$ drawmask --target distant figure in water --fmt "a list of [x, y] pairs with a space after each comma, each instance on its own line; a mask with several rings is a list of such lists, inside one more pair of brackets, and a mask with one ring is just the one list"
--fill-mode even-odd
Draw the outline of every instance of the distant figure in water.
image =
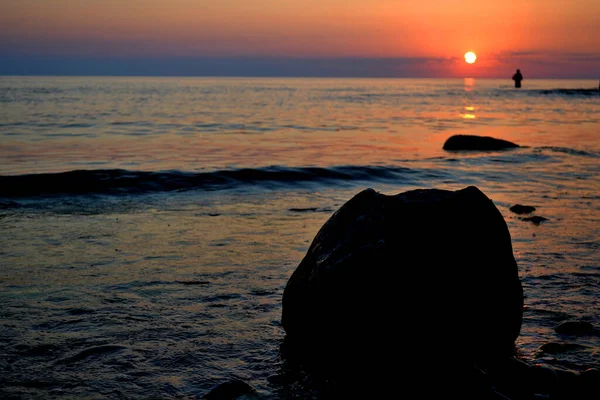
[[514, 74], [512, 78], [515, 82], [515, 88], [520, 88], [521, 86], [521, 82], [523, 79], [523, 77], [519, 69], [518, 68], [515, 74]]

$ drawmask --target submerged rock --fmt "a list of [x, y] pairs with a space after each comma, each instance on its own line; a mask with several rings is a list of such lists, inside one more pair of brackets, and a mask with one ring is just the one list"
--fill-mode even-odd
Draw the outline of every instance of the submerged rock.
[[562, 343], [550, 342], [540, 346], [540, 350], [548, 354], [554, 355], [563, 353], [584, 348], [584, 346], [574, 343]]
[[600, 370], [593, 368], [589, 368], [581, 373], [581, 379], [582, 387], [585, 389], [586, 393], [593, 393], [595, 394], [600, 393]]
[[531, 386], [530, 390], [536, 393], [545, 394], [550, 394], [556, 391], [559, 384], [559, 377], [555, 369], [549, 366], [537, 364], [532, 366], [529, 371], [528, 381]]
[[520, 218], [522, 220], [528, 222], [532, 222], [534, 225], [538, 225], [543, 222], [548, 221], [548, 219], [544, 217], [540, 216], [534, 216], [530, 217]]
[[252, 398], [256, 390], [246, 383], [240, 380], [235, 379], [217, 385], [201, 398], [203, 399], [212, 400], [233, 400], [243, 398]]
[[596, 399], [600, 388], [600, 370], [593, 371], [589, 369], [581, 372], [557, 365], [553, 366], [539, 364], [529, 365], [521, 361], [517, 362], [513, 361], [509, 363], [503, 363], [500, 367], [488, 372], [493, 381], [494, 387], [509, 399], [540, 399], [587, 400]]
[[525, 205], [517, 204], [510, 207], [510, 211], [511, 211], [516, 214], [522, 215], [523, 214], [529, 214], [535, 211], [537, 209], [534, 207]]
[[468, 135], [455, 135], [446, 140], [443, 146], [444, 150], [458, 151], [465, 150], [488, 151], [521, 147], [519, 145], [505, 140], [486, 136]]
[[585, 321], [573, 320], [568, 320], [560, 323], [555, 327], [555, 331], [560, 334], [571, 335], [589, 335], [595, 332], [594, 326], [590, 323]]
[[[521, 327], [523, 295], [508, 229], [502, 216], [491, 200], [474, 186], [457, 191], [435, 190], [415, 190], [388, 197], [369, 188], [356, 195], [333, 214], [317, 234], [306, 255], [289, 280], [283, 294], [282, 324], [287, 334], [284, 347], [287, 357], [322, 375], [366, 382], [383, 382], [388, 379], [395, 384], [414, 386], [422, 378], [433, 383], [436, 379], [459, 389], [487, 387], [474, 372], [473, 363], [485, 365], [510, 355]], [[444, 372], [432, 379], [432, 360], [444, 360]]]

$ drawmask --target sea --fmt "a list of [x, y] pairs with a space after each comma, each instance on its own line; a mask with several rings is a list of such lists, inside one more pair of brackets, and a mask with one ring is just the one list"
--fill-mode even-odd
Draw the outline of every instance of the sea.
[[[219, 384], [236, 379], [253, 387], [258, 398], [272, 400], [293, 398], [282, 375], [280, 347], [285, 334], [280, 324], [283, 289], [322, 225], [345, 202], [367, 187], [389, 195], [420, 188], [456, 189], [477, 186], [494, 202], [508, 225], [525, 295], [524, 321], [515, 349], [525, 362], [578, 371], [600, 367], [600, 335], [560, 335], [554, 328], [564, 320], [588, 321], [600, 330], [600, 95], [596, 80], [524, 80], [522, 89], [515, 89], [509, 79], [387, 79], [70, 77], [20, 77], [0, 76], [0, 398], [5, 399], [190, 399], [202, 397]], [[490, 136], [511, 141], [522, 147], [505, 151], [451, 152], [443, 150], [444, 141], [455, 134]], [[533, 214], [519, 215], [509, 210], [515, 204], [535, 206]], [[446, 361], [432, 360], [432, 372]]]

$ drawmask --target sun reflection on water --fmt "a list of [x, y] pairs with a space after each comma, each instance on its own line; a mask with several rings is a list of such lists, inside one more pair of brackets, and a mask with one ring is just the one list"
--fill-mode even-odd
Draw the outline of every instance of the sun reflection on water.
[[473, 78], [464, 78], [464, 90], [467, 92], [474, 90], [475, 86], [475, 79]]
[[464, 119], [475, 119], [476, 117], [474, 113], [474, 112], [476, 108], [473, 106], [467, 106], [463, 108], [465, 112], [462, 113], [461, 116]]

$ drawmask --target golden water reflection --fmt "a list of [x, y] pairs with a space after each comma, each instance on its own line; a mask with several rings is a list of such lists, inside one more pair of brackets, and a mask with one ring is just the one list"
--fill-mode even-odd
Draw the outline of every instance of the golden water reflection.
[[461, 114], [460, 114], [463, 119], [476, 119], [474, 112], [476, 108], [473, 106], [468, 106], [464, 107], [464, 112]]
[[[463, 111], [460, 115], [462, 119], [468, 120], [477, 119], [474, 113], [475, 109], [475, 106], [465, 106]], [[464, 90], [468, 93], [472, 92], [475, 88], [475, 78], [464, 78]], [[468, 98], [472, 101], [470, 93]]]

